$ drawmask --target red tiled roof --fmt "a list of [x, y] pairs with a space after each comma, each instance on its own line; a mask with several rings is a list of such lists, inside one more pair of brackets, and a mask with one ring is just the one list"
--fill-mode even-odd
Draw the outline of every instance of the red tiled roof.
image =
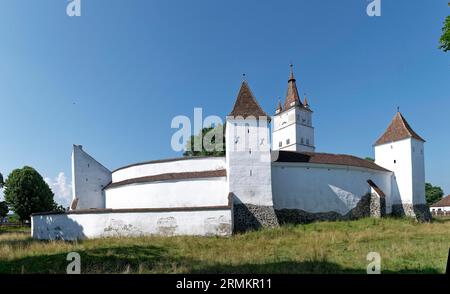
[[378, 165], [371, 161], [349, 155], [337, 154], [322, 153], [306, 152], [284, 151], [273, 151], [272, 154], [273, 161], [278, 162], [299, 162], [321, 164], [339, 165], [365, 168], [388, 172], [390, 171]]
[[374, 145], [375, 146], [381, 145], [401, 140], [409, 138], [414, 138], [421, 141], [425, 142], [425, 140], [420, 137], [410, 126], [406, 120], [399, 111], [397, 112], [392, 121], [383, 135], [378, 139]]
[[442, 199], [435, 203], [430, 206], [432, 207], [443, 207], [450, 206], [450, 195], [447, 196], [442, 198]]
[[189, 172], [171, 173], [161, 174], [150, 176], [141, 177], [129, 179], [118, 182], [111, 183], [104, 188], [105, 190], [111, 188], [127, 185], [133, 184], [146, 183], [158, 181], [180, 180], [193, 179], [205, 178], [220, 177], [226, 177], [226, 169], [221, 169], [219, 170], [213, 170], [194, 172]]
[[263, 117], [269, 117], [263, 110], [258, 103], [246, 81], [243, 81], [235, 103], [232, 112], [228, 115], [232, 117], [237, 117], [241, 116], [241, 117], [245, 118], [249, 116], [252, 116], [256, 118]]

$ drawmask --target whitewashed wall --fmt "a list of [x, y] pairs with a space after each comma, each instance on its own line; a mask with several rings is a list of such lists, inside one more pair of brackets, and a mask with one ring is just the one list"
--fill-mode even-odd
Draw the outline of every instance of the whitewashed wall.
[[349, 167], [334, 165], [325, 165], [305, 163], [280, 163], [276, 162], [272, 164], [273, 193], [274, 209], [299, 209], [313, 213], [334, 211], [343, 214], [345, 214], [355, 207], [361, 198], [372, 190], [366, 181], [370, 179], [385, 193], [387, 198], [390, 198], [391, 184], [391, 173], [356, 167]]
[[226, 146], [227, 172], [229, 189], [236, 197], [237, 203], [244, 203], [263, 206], [273, 206], [272, 195], [271, 162], [269, 132], [268, 125], [262, 119], [259, 123], [255, 120], [245, 119], [228, 119], [226, 129]]
[[394, 172], [397, 189], [398, 197], [392, 197], [396, 201], [392, 204], [425, 204], [425, 179], [424, 156], [424, 143], [417, 140], [408, 138], [406, 139], [378, 146], [375, 146], [375, 151], [376, 163], [381, 166]]
[[186, 179], [145, 183], [127, 185], [105, 189], [106, 208], [118, 209], [121, 208], [157, 208], [180, 207], [213, 206], [224, 205], [228, 205], [228, 187], [226, 177], [217, 177], [213, 178]]
[[111, 172], [83, 150], [82, 146], [74, 145], [72, 155], [72, 179], [73, 199], [78, 198], [77, 209], [105, 208], [105, 199], [103, 189], [105, 187], [111, 182]]
[[226, 169], [225, 157], [209, 157], [207, 158], [185, 159], [162, 162], [139, 164], [118, 169], [112, 173], [112, 177], [113, 183], [122, 181], [124, 180], [161, 174], [171, 173], [190, 172]]
[[437, 213], [440, 209], [443, 212], [450, 212], [450, 206], [443, 206], [441, 207], [430, 207], [430, 212], [435, 213]]
[[[314, 152], [315, 148], [314, 129], [312, 126], [312, 112], [297, 107], [293, 108], [274, 116], [273, 127], [273, 140], [272, 150], [282, 150], [304, 152]], [[280, 141], [282, 144], [281, 148], [279, 145]], [[289, 139], [289, 144], [287, 143], [287, 139]]]
[[426, 204], [425, 191], [425, 166], [424, 155], [425, 151], [423, 142], [415, 139], [411, 139], [412, 153], [412, 166], [413, 188], [413, 204]]
[[76, 214], [32, 215], [32, 238], [37, 239], [49, 240], [60, 239], [67, 240], [99, 238], [104, 237], [119, 237], [117, 236], [130, 237], [156, 235], [172, 236], [175, 235], [197, 235], [206, 236], [210, 235], [227, 236], [231, 235], [232, 231], [232, 209], [223, 209], [215, 210], [191, 211], [155, 212], [94, 213]]

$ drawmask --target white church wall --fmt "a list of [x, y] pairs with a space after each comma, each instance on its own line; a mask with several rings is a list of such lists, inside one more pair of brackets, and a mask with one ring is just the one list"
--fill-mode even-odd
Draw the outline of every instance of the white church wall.
[[115, 171], [113, 171], [112, 176], [113, 183], [135, 178], [155, 175], [169, 173], [192, 172], [199, 171], [216, 170], [225, 169], [226, 165], [225, 161], [225, 157], [208, 157], [206, 158], [184, 159], [156, 162], [152, 162], [134, 165], [127, 167], [121, 168]]
[[217, 177], [213, 178], [191, 179], [172, 181], [165, 181], [135, 184], [121, 186], [105, 189], [106, 204], [106, 208], [116, 209], [125, 208], [158, 208], [181, 207], [212, 206], [223, 205], [227, 205], [228, 201], [228, 184], [225, 177]]
[[335, 211], [341, 214], [345, 214], [355, 207], [361, 198], [372, 191], [367, 182], [370, 179], [385, 193], [387, 198], [390, 197], [391, 185], [391, 173], [356, 167], [348, 167], [333, 165], [326, 165], [303, 163], [279, 163], [277, 162], [272, 164], [273, 193], [275, 209], [300, 209], [311, 213]]
[[262, 121], [259, 124], [256, 120], [240, 119], [227, 119], [226, 136], [226, 146], [227, 169], [229, 192], [233, 192], [236, 197], [237, 202], [262, 206], [272, 206], [272, 189], [270, 144], [269, 129], [266, 122]]
[[171, 236], [180, 235], [199, 235], [206, 236], [210, 235], [227, 236], [231, 235], [232, 231], [232, 210], [226, 207], [208, 210], [176, 211], [154, 212], [150, 211], [122, 212], [92, 212], [77, 214], [66, 214], [32, 215], [32, 237], [35, 239], [52, 240], [59, 239], [67, 240], [101, 238], [102, 237], [131, 237], [155, 235]]
[[103, 190], [111, 181], [111, 172], [88, 154], [82, 150], [82, 146], [74, 145], [72, 155], [72, 167], [73, 199], [78, 198], [77, 209], [104, 208], [105, 206], [105, 202]]
[[375, 146], [375, 161], [378, 165], [394, 172], [396, 184], [397, 184], [398, 192], [400, 197], [393, 197], [395, 202], [391, 204], [399, 204], [404, 203], [413, 204], [413, 179], [411, 145], [411, 138], [378, 146]]
[[411, 148], [412, 155], [412, 170], [413, 192], [413, 197], [412, 202], [414, 205], [419, 204], [426, 204], [425, 191], [425, 176], [424, 155], [425, 151], [423, 142], [415, 139], [411, 139], [412, 149]]

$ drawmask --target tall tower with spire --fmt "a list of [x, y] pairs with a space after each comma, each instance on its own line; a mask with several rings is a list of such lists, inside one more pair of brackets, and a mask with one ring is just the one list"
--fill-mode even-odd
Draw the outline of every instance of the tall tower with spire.
[[278, 222], [273, 208], [271, 170], [271, 158], [269, 134], [269, 117], [260, 106], [246, 81], [244, 79], [238, 94], [232, 112], [227, 116], [226, 125], [226, 155], [227, 173], [229, 193], [233, 196], [234, 208], [234, 227], [237, 231], [246, 230], [250, 228], [256, 229], [260, 226], [276, 226]]
[[284, 104], [279, 103], [273, 120], [272, 147], [273, 150], [284, 150], [302, 152], [315, 152], [314, 131], [312, 123], [312, 116], [313, 112], [311, 109], [306, 94], [302, 103], [297, 87], [293, 71], [293, 65], [291, 65], [287, 92]]

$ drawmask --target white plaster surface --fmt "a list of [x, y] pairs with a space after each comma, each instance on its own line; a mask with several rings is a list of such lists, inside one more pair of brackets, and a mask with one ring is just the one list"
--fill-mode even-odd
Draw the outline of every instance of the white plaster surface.
[[77, 209], [105, 208], [105, 199], [103, 189], [105, 187], [111, 182], [111, 172], [88, 154], [82, 149], [82, 146], [74, 145], [72, 155], [72, 176], [73, 198], [79, 198], [76, 210]]
[[131, 237], [155, 235], [173, 236], [176, 235], [210, 235], [227, 236], [231, 234], [232, 224], [232, 209], [223, 209], [221, 210], [189, 211], [165, 212], [142, 212], [108, 213], [68, 214], [40, 215], [32, 216], [32, 236], [34, 239], [53, 240], [58, 239], [67, 240], [100, 238], [103, 237]]
[[106, 208], [116, 209], [125, 208], [158, 208], [181, 207], [213, 206], [228, 205], [228, 187], [226, 177], [215, 177], [213, 178], [191, 179], [186, 179], [135, 184], [128, 185], [111, 188], [105, 190], [106, 204]]
[[238, 203], [244, 203], [265, 206], [272, 206], [272, 191], [271, 162], [269, 132], [268, 126], [262, 120], [258, 123], [256, 120], [242, 119], [232, 119], [228, 118], [226, 129], [226, 142], [227, 174], [229, 191], [235, 195], [235, 201]]
[[363, 168], [332, 165], [325, 165], [305, 163], [281, 163], [277, 162], [272, 164], [273, 194], [273, 200], [275, 209], [300, 209], [312, 213], [333, 211], [338, 213], [345, 214], [355, 207], [361, 198], [371, 192], [371, 188], [366, 181], [371, 180], [385, 193], [387, 198], [390, 198], [391, 184], [391, 172], [385, 172]]

